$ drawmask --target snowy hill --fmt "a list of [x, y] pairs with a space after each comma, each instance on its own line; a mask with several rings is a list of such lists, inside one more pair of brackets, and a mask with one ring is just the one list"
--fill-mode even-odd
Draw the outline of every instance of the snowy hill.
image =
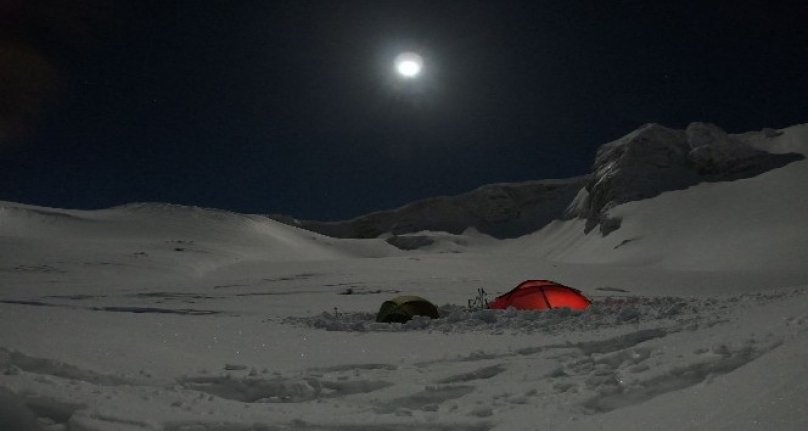
[[567, 212], [567, 216], [586, 218], [586, 232], [599, 225], [601, 233], [606, 234], [619, 227], [619, 222], [604, 216], [610, 208], [623, 203], [650, 198], [667, 191], [683, 189], [703, 182], [730, 181], [745, 178], [749, 178], [804, 158], [800, 153], [772, 153], [765, 150], [768, 141], [775, 141], [783, 132], [771, 130], [762, 131], [754, 141], [760, 144], [757, 148], [744, 140], [727, 134], [715, 125], [703, 123], [692, 123], [684, 131], [671, 129], [655, 124], [649, 124], [615, 141], [604, 145], [598, 150], [591, 179], [577, 197]]
[[[730, 136], [735, 145], [742, 145], [745, 165], [750, 160], [764, 161], [754, 165], [754, 171], [770, 162], [792, 162], [753, 177], [731, 181], [702, 183], [683, 190], [673, 190], [685, 185], [677, 180], [689, 178], [690, 172], [672, 176], [671, 171], [685, 169], [680, 166], [665, 168], [661, 179], [651, 177], [642, 182], [641, 174], [647, 173], [647, 165], [635, 168], [636, 162], [616, 160], [610, 169], [603, 168], [582, 193], [572, 209], [585, 218], [554, 222], [535, 234], [518, 240], [514, 247], [531, 250], [544, 258], [568, 262], [611, 263], [638, 265], [654, 265], [681, 269], [716, 270], [722, 269], [749, 270], [765, 268], [802, 273], [804, 266], [804, 256], [808, 249], [808, 195], [805, 191], [808, 178], [808, 125], [799, 125], [775, 132], [767, 131]], [[616, 146], [634, 144], [638, 135], [661, 134], [673, 139], [660, 141], [677, 144], [678, 132], [651, 126], [609, 145], [599, 156], [600, 165], [607, 166], [606, 155]], [[620, 226], [607, 236], [591, 229], [593, 216]], [[638, 200], [630, 183], [633, 178], [647, 194], [656, 194], [653, 198]], [[771, 159], [769, 155], [782, 155], [782, 159]], [[724, 170], [733, 176], [738, 171]]]
[[100, 260], [122, 259], [125, 263], [120, 265], [125, 268], [135, 263], [161, 270], [185, 273], [203, 273], [219, 267], [242, 261], [301, 261], [322, 260], [358, 256], [382, 256], [395, 253], [395, 249], [385, 244], [370, 244], [366, 241], [334, 239], [285, 225], [261, 216], [237, 214], [225, 211], [156, 203], [137, 203], [109, 209], [92, 211], [54, 209], [0, 201], [0, 236], [5, 242], [14, 244], [14, 250], [4, 258], [3, 264], [9, 266], [24, 265], [32, 259], [52, 258], [60, 260], [62, 265], [81, 265], [88, 255], [97, 255]]

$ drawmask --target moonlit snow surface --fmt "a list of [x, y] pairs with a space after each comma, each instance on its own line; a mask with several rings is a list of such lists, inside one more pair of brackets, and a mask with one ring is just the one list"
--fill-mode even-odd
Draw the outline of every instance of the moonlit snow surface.
[[[807, 429], [808, 271], [803, 262], [808, 250], [807, 160], [801, 160], [747, 180], [704, 184], [613, 207], [609, 214], [622, 217], [622, 227], [604, 238], [595, 232], [583, 235], [581, 221], [554, 222], [535, 234], [501, 241], [469, 230], [460, 235], [424, 232], [436, 241], [413, 251], [399, 250], [381, 238], [364, 240], [334, 239], [275, 222], [264, 217], [165, 204], [135, 204], [98, 211], [63, 210], [0, 201], [0, 429], [81, 431], [436, 430], [802, 430]], [[587, 312], [465, 311], [462, 306], [480, 287], [497, 296], [527, 278], [548, 278], [579, 288], [595, 302]], [[376, 323], [373, 318], [383, 300], [402, 294], [423, 296], [441, 306], [440, 320], [416, 319], [404, 325]], [[756, 133], [741, 135], [744, 140], [769, 151], [808, 153], [808, 126], [795, 126], [772, 138]]]
[[421, 56], [415, 53], [407, 52], [408, 53], [403, 53], [397, 56], [395, 60], [396, 71], [402, 76], [406, 78], [413, 78], [420, 74], [423, 64], [423, 60]]

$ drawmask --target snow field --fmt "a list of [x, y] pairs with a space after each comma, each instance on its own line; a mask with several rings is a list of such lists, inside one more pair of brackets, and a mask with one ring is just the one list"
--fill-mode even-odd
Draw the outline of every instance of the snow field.
[[[145, 292], [95, 297], [75, 295], [37, 300], [51, 305], [3, 303], [3, 328], [25, 321], [26, 331], [4, 331], [0, 385], [11, 391], [4, 403], [23, 405], [44, 429], [222, 430], [227, 429], [399, 430], [408, 425], [417, 429], [523, 429], [520, 420], [561, 429], [593, 429], [613, 413], [675, 394], [703, 391], [704, 387], [733, 376], [735, 371], [805, 337], [805, 286], [736, 295], [641, 296], [632, 292], [638, 285], [605, 286], [587, 291], [597, 302], [586, 312], [517, 313], [512, 310], [467, 312], [456, 306], [443, 306], [446, 316], [435, 321], [419, 320], [404, 325], [374, 323], [373, 307], [395, 292], [344, 295], [344, 273], [333, 273], [334, 262], [320, 262], [306, 267], [321, 270], [292, 276], [245, 279], [222, 288], [218, 280], [204, 294]], [[414, 285], [405, 272], [386, 280], [390, 290], [406, 292]], [[301, 303], [312, 302], [320, 309], [286, 307], [275, 298]], [[279, 295], [237, 296], [260, 286]], [[468, 292], [463, 283], [449, 283], [454, 299]], [[216, 314], [157, 312], [153, 310], [220, 310]], [[440, 264], [454, 271], [462, 266], [455, 254]], [[332, 299], [342, 301], [336, 315], [329, 308]], [[133, 309], [120, 309], [110, 305], [127, 302]], [[365, 285], [376, 286], [372, 270]], [[312, 287], [327, 284], [327, 293]], [[363, 280], [353, 280], [358, 293]], [[29, 332], [39, 336], [32, 344]]]
[[[405, 252], [380, 238], [364, 240], [336, 239], [291, 227], [260, 216], [163, 204], [137, 204], [97, 211], [60, 210], [0, 201], [0, 431], [225, 431], [236, 430], [519, 431], [527, 429], [583, 430], [808, 430], [808, 364], [808, 272], [803, 260], [808, 250], [808, 199], [802, 189], [808, 182], [808, 164], [804, 159], [749, 179], [703, 184], [610, 208], [608, 216], [622, 219], [620, 228], [603, 237], [596, 230], [584, 235], [582, 220], [556, 221], [536, 233], [511, 240], [497, 240], [470, 230], [459, 235], [431, 232], [414, 234], [433, 240], [430, 245]], [[465, 311], [462, 306], [482, 287], [494, 297], [526, 279], [548, 278], [580, 289], [595, 302], [587, 312]], [[374, 314], [385, 299], [402, 294], [423, 296], [442, 307], [440, 320], [416, 319], [404, 325], [375, 323]], [[808, 127], [804, 126], [733, 136], [766, 151], [808, 153]]]

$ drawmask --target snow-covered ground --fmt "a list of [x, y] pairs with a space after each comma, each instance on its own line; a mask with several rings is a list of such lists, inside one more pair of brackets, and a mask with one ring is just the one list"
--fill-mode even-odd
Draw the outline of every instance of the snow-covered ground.
[[[808, 430], [808, 207], [808, 161], [802, 160], [749, 179], [704, 184], [613, 207], [608, 216], [621, 218], [621, 227], [604, 237], [596, 230], [584, 235], [582, 219], [552, 223], [537, 233], [512, 240], [497, 240], [470, 230], [461, 235], [425, 233], [437, 240], [428, 247], [405, 252], [380, 239], [333, 239], [257, 216], [161, 204], [139, 204], [97, 211], [62, 210], [0, 202], [0, 430], [140, 431], [309, 430], [649, 430]], [[482, 287], [494, 296], [529, 278], [551, 279], [579, 288], [595, 302], [587, 312], [465, 311], [462, 306]], [[442, 307], [441, 319], [378, 325], [373, 315], [384, 300], [400, 294], [422, 295]], [[774, 138], [756, 133], [739, 137], [768, 151], [808, 153], [808, 126], [797, 126]]]

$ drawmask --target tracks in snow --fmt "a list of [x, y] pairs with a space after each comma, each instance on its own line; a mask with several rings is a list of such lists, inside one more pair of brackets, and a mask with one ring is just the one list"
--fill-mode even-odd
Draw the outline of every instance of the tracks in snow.
[[[114, 427], [121, 429], [167, 431], [284, 430], [339, 431], [371, 429], [384, 431], [411, 430], [491, 430], [505, 412], [534, 408], [551, 400], [560, 412], [571, 415], [593, 415], [645, 402], [660, 395], [709, 382], [759, 358], [788, 340], [788, 333], [805, 330], [806, 318], [802, 315], [784, 316], [782, 325], [765, 334], [750, 335], [751, 328], [733, 332], [733, 338], [713, 342], [708, 335], [728, 324], [742, 325], [743, 312], [803, 294], [796, 292], [784, 295], [752, 295], [703, 301], [704, 309], [693, 308], [690, 301], [650, 300], [631, 303], [636, 318], [620, 325], [597, 324], [598, 312], [587, 320], [588, 324], [565, 329], [579, 340], [562, 343], [548, 343], [514, 349], [473, 352], [442, 360], [422, 362], [343, 364], [284, 373], [259, 372], [249, 366], [231, 367], [219, 375], [191, 375], [180, 377], [169, 386], [154, 386], [143, 380], [101, 374], [56, 361], [0, 349], [0, 387], [28, 389], [4, 397], [23, 407], [43, 423], [94, 431]], [[137, 421], [138, 414], [120, 410], [104, 413], [105, 396], [112, 405], [147, 403], [169, 419], [152, 422]], [[329, 424], [303, 420], [317, 410], [341, 414], [342, 420]], [[496, 316], [483, 331], [496, 331], [519, 322], [518, 317]], [[536, 319], [522, 319], [533, 333], [559, 330], [556, 323], [549, 327], [530, 323]], [[373, 416], [378, 425], [366, 426], [349, 418]], [[221, 421], [239, 409], [251, 413], [240, 420]], [[197, 417], [219, 413], [219, 419], [202, 420]]]

